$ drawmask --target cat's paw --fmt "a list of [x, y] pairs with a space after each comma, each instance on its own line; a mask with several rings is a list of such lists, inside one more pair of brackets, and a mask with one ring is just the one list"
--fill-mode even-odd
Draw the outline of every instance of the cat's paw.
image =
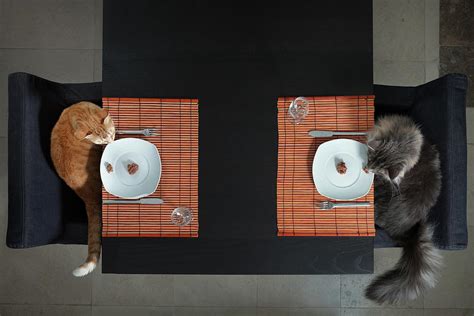
[[72, 273], [75, 277], [81, 277], [86, 275], [92, 272], [96, 267], [96, 263], [92, 262], [86, 262], [74, 270]]

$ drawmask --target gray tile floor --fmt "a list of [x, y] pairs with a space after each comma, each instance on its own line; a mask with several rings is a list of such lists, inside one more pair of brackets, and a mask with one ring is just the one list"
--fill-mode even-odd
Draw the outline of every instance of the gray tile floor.
[[442, 0], [440, 10], [440, 74], [455, 72], [465, 73], [469, 78], [471, 85], [468, 92], [467, 106], [474, 107], [474, 85], [472, 84], [474, 79], [474, 21], [473, 17], [474, 11], [474, 1], [468, 0]]
[[[24, 250], [10, 250], [0, 243], [0, 315], [241, 315], [474, 315], [474, 241], [467, 251], [444, 252], [446, 263], [441, 281], [437, 288], [418, 300], [402, 306], [382, 308], [366, 300], [361, 293], [373, 276], [369, 275], [297, 276], [264, 276], [102, 275], [100, 267], [89, 277], [78, 279], [72, 277], [71, 270], [85, 258], [86, 248], [81, 246], [50, 246]], [[7, 214], [7, 149], [6, 145], [7, 91], [7, 74], [16, 71], [27, 71], [59, 82], [87, 82], [101, 79], [102, 19], [102, 0], [0, 0], [0, 235], [5, 236]], [[374, 0], [374, 83], [397, 85], [416, 85], [439, 77], [439, 0]], [[474, 237], [474, 190], [472, 162], [474, 158], [474, 108], [468, 108], [469, 175], [469, 235]], [[376, 273], [394, 265], [399, 255], [399, 250], [386, 249], [375, 252]]]

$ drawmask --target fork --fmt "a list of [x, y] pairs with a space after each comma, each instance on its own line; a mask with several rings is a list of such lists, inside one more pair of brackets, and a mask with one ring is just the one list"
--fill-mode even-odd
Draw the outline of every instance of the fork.
[[136, 130], [120, 130], [116, 131], [116, 134], [120, 134], [121, 135], [125, 134], [134, 135], [155, 136], [156, 136], [159, 134], [155, 131], [157, 131], [157, 129], [151, 128], [144, 128], [146, 129]]
[[334, 203], [330, 201], [324, 201], [320, 203], [319, 207], [324, 210], [329, 210], [334, 208], [347, 207], [368, 207], [371, 205], [370, 202], [359, 202], [339, 203]]

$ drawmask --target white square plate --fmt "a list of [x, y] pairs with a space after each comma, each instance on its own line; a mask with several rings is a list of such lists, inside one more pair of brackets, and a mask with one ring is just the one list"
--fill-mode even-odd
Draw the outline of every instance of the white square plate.
[[[361, 143], [351, 139], [336, 139], [324, 143], [319, 146], [316, 152], [313, 162], [313, 179], [317, 189], [320, 194], [330, 199], [339, 200], [353, 200], [365, 196], [370, 190], [374, 177], [373, 173], [366, 173], [363, 169], [367, 163], [367, 145]], [[339, 174], [336, 168], [337, 164], [342, 161], [346, 164], [347, 170], [345, 174]]]
[[[138, 199], [149, 195], [155, 192], [159, 183], [162, 169], [160, 156], [156, 146], [147, 141], [136, 138], [124, 138], [113, 142], [105, 147], [101, 160], [100, 173], [103, 184], [106, 191], [118, 197], [129, 199]], [[138, 171], [132, 175], [128, 173], [128, 164], [133, 163], [138, 164]], [[109, 173], [107, 170], [108, 163], [112, 165], [113, 171]]]

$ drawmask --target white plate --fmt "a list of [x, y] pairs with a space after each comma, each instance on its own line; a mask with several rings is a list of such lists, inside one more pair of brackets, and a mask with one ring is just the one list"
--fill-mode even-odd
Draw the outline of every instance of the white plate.
[[[113, 142], [106, 147], [101, 158], [100, 174], [105, 190], [110, 193], [121, 198], [134, 199], [142, 198], [155, 192], [161, 177], [161, 161], [159, 153], [155, 145], [147, 141], [136, 138], [125, 138]], [[138, 170], [135, 174], [130, 175], [127, 168], [128, 164], [133, 162], [139, 166]], [[108, 164], [112, 164], [113, 170], [110, 174], [106, 169]]]
[[[367, 163], [367, 145], [361, 143], [350, 139], [336, 139], [324, 143], [319, 146], [316, 152], [313, 162], [313, 178], [317, 189], [320, 194], [331, 199], [340, 200], [353, 200], [366, 195], [370, 190], [374, 176], [372, 173], [365, 173], [362, 169]], [[347, 168], [346, 173], [342, 175], [337, 172], [336, 165], [342, 160], [345, 164]]]

